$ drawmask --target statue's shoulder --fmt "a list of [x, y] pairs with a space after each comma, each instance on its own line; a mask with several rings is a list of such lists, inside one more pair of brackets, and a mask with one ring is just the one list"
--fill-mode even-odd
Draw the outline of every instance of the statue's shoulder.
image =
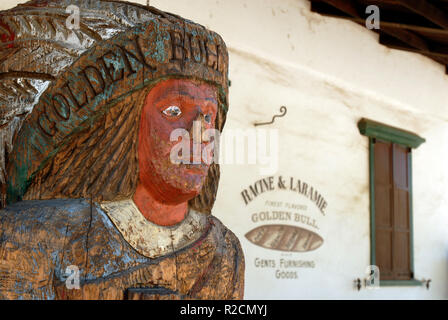
[[209, 218], [209, 220], [213, 226], [212, 231], [218, 243], [222, 245], [224, 250], [231, 253], [230, 256], [236, 256], [236, 259], [241, 259], [241, 264], [244, 269], [244, 256], [241, 244], [237, 236], [228, 228], [215, 216], [211, 215]]
[[79, 222], [90, 215], [90, 205], [88, 201], [84, 199], [52, 199], [50, 200], [30, 200], [20, 201], [10, 205], [0, 210], [0, 221], [6, 222], [10, 221], [15, 223], [24, 224], [33, 223], [37, 224], [36, 226], [50, 223], [52, 224], [60, 222], [64, 222], [65, 225]]
[[225, 226], [223, 222], [219, 220], [216, 216], [211, 215], [209, 218], [210, 221], [213, 226], [213, 229], [214, 233], [218, 233], [220, 237], [224, 237], [226, 241], [238, 247], [238, 249], [242, 249], [241, 248], [240, 242], [238, 238], [230, 229]]
[[[216, 254], [220, 256], [219, 263], [215, 265], [215, 274], [219, 279], [222, 284], [220, 287], [225, 288], [231, 288], [233, 289], [221, 295], [227, 299], [243, 299], [244, 295], [244, 283], [245, 263], [244, 254], [238, 237], [215, 216], [208, 216], [209, 221], [212, 226], [210, 235], [213, 237], [217, 247]], [[215, 287], [211, 287], [209, 292], [217, 292]]]
[[68, 230], [72, 230], [82, 227], [90, 217], [91, 211], [89, 202], [83, 199], [54, 199], [50, 200], [31, 200], [21, 201], [7, 206], [0, 211], [0, 220], [2, 240], [13, 239], [18, 243], [27, 242], [47, 242], [47, 239], [51, 239], [57, 242], [57, 239], [64, 239], [67, 235]]

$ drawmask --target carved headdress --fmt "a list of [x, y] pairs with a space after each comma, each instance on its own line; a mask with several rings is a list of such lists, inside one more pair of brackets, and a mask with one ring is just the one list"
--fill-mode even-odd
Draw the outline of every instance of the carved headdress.
[[[228, 95], [228, 56], [225, 44], [219, 35], [199, 25], [172, 14], [162, 12], [154, 8], [118, 1], [83, 1], [33, 1], [0, 13], [0, 81], [1, 126], [0, 139], [1, 180], [4, 184], [3, 194], [9, 204], [21, 199], [92, 198], [98, 200], [114, 200], [131, 196], [136, 186], [138, 174], [137, 148], [139, 116], [145, 95], [157, 82], [169, 78], [190, 78], [215, 85], [218, 90], [219, 108], [216, 126], [221, 131], [225, 121]], [[215, 198], [219, 176], [219, 166], [213, 163], [200, 195], [189, 202], [197, 211], [210, 212]], [[80, 28], [68, 29], [67, 22], [66, 6], [75, 4], [80, 8]]]

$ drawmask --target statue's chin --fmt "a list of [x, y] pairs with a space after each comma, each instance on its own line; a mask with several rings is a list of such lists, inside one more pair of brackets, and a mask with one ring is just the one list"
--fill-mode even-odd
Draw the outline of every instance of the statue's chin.
[[170, 182], [173, 198], [176, 198], [176, 200], [182, 199], [183, 201], [187, 201], [197, 196], [201, 191], [205, 181], [206, 176], [202, 173], [196, 173], [192, 169], [190, 172], [186, 172], [180, 179], [172, 180]]
[[147, 189], [159, 199], [166, 203], [176, 203], [185, 202], [197, 196], [201, 191], [208, 173], [209, 166], [205, 164], [173, 164], [169, 162], [162, 163], [160, 162], [153, 162], [153, 167], [141, 180]]
[[183, 194], [189, 200], [196, 196], [200, 193], [204, 183], [206, 177], [202, 174], [188, 173], [184, 175], [182, 180], [177, 180], [173, 182], [175, 182], [172, 186], [176, 189], [178, 193]]

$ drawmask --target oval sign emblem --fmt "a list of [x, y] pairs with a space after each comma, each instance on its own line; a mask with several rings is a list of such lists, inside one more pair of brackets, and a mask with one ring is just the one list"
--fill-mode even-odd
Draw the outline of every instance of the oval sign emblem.
[[264, 248], [282, 251], [293, 252], [305, 252], [314, 250], [320, 247], [323, 243], [323, 238], [314, 232], [308, 230], [300, 227], [287, 225], [262, 225], [248, 232], [245, 236], [248, 240], [254, 244]]

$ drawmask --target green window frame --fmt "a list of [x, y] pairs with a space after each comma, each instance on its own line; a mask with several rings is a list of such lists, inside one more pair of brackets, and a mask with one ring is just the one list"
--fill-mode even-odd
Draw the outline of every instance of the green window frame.
[[[371, 265], [376, 265], [376, 240], [375, 201], [375, 166], [374, 168], [375, 151], [374, 144], [376, 140], [384, 141], [401, 145], [411, 150], [416, 148], [426, 141], [425, 139], [411, 132], [390, 126], [368, 119], [362, 118], [358, 123], [358, 128], [360, 133], [369, 138], [369, 168], [370, 200], [370, 257]], [[409, 205], [410, 259], [410, 268], [412, 279], [408, 280], [381, 280], [381, 269], [380, 272], [380, 286], [417, 286], [422, 285], [422, 282], [414, 278], [415, 271], [414, 266], [413, 222], [413, 194], [412, 167], [412, 151], [408, 153], [408, 168], [409, 190]]]

